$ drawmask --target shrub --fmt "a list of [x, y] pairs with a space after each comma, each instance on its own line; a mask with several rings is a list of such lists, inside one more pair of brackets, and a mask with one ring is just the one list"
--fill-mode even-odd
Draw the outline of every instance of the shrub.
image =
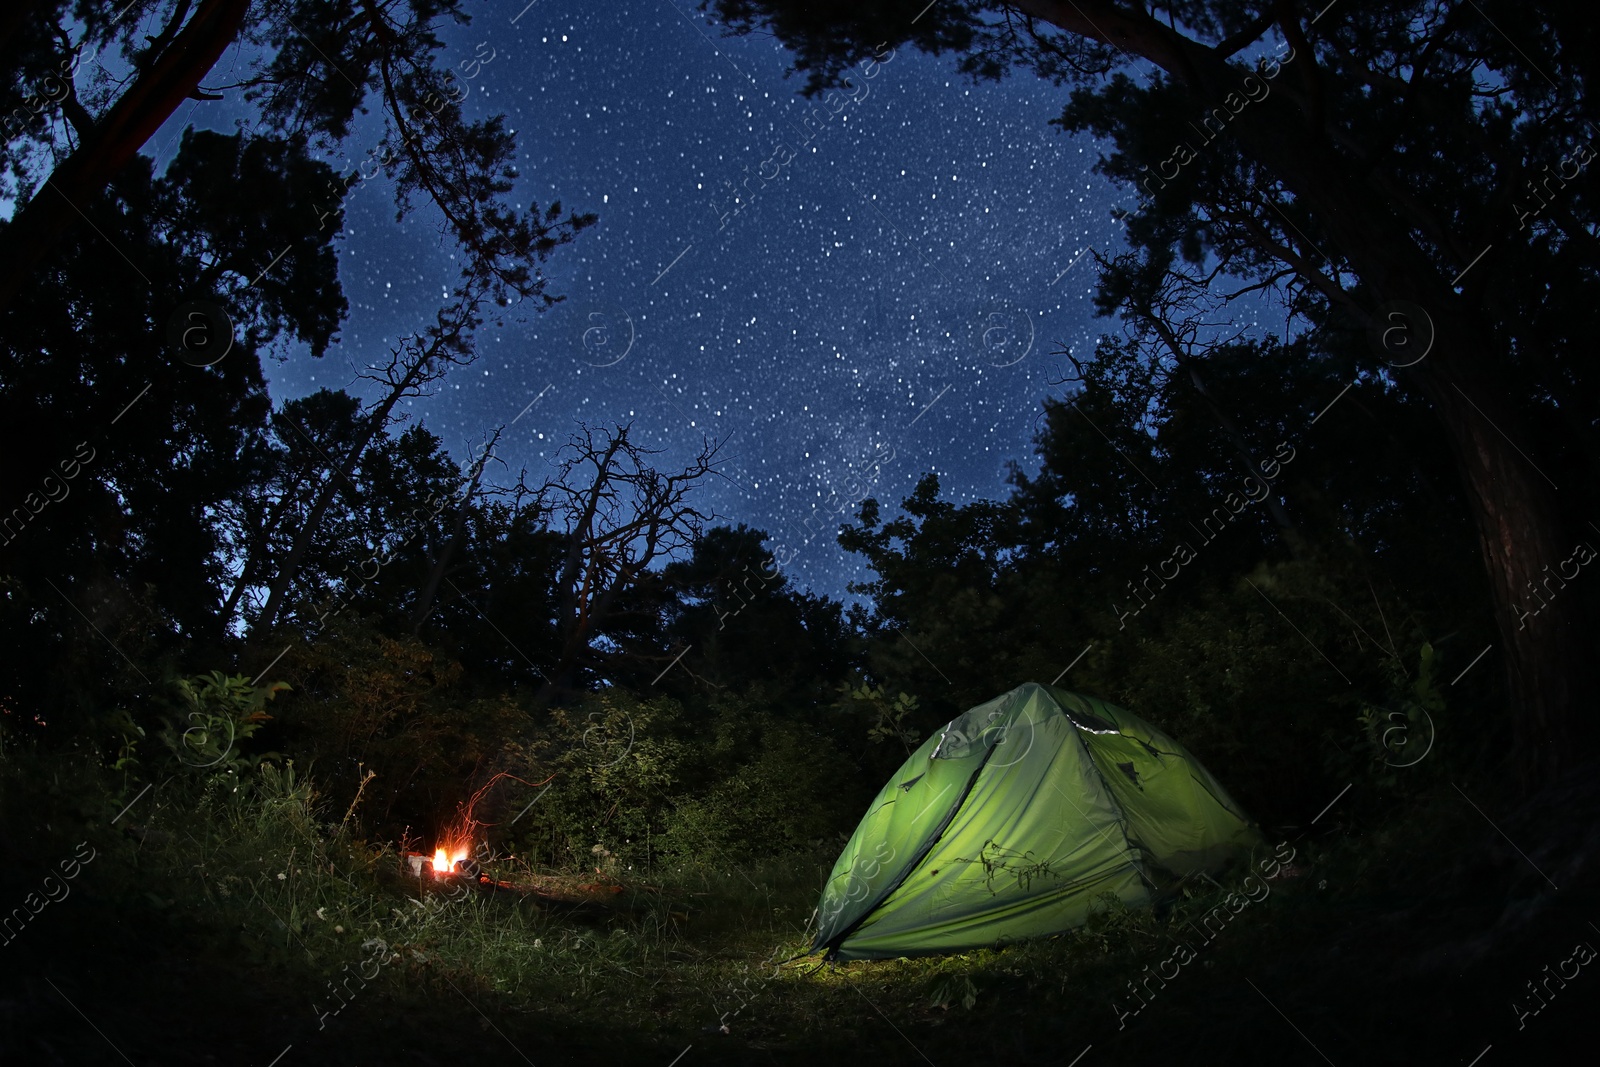
[[539, 734], [517, 747], [526, 777], [540, 781], [554, 776], [519, 824], [518, 839], [532, 854], [558, 864], [649, 865], [659, 860], [717, 862], [797, 851], [850, 825], [868, 797], [850, 762], [816, 726], [766, 706], [760, 695], [722, 698], [694, 713], [669, 697], [642, 701], [617, 690], [605, 690], [571, 709], [555, 709]]

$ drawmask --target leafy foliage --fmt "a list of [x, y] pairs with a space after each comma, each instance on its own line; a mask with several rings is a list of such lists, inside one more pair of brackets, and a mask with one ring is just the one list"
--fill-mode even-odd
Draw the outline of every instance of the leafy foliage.
[[798, 852], [834, 835], [871, 793], [851, 773], [848, 759], [817, 726], [772, 711], [758, 697], [717, 699], [708, 707], [691, 709], [668, 697], [641, 700], [606, 690], [571, 709], [553, 709], [548, 726], [516, 749], [515, 764], [527, 768], [524, 776], [552, 782], [517, 822], [516, 841], [554, 863], [582, 863], [593, 854], [621, 864], [741, 862], [755, 856]]
[[238, 774], [270, 758], [270, 754], [245, 754], [242, 747], [271, 717], [263, 709], [278, 693], [291, 687], [285, 682], [276, 682], [264, 687], [254, 686], [242, 676], [229, 676], [215, 670], [211, 674], [177, 680], [179, 716], [169, 720], [159, 737], [182, 765], [197, 769], [217, 768], [222, 773]]

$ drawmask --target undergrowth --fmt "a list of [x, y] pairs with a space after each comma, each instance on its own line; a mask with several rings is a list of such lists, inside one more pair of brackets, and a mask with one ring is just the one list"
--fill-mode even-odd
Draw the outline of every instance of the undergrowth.
[[[425, 1007], [463, 995], [486, 1017], [528, 1013], [588, 1028], [684, 1041], [736, 1039], [754, 1048], [847, 1041], [854, 1026], [879, 1026], [875, 1041], [906, 1044], [935, 1029], [971, 1039], [1026, 1013], [1035, 1034], [1119, 1033], [1133, 1016], [1161, 1010], [1162, 999], [1230, 960], [1288, 948], [1328, 925], [1323, 921], [1409, 885], [1427, 887], [1426, 857], [1442, 840], [1465, 841], [1469, 825], [1442, 802], [1408, 801], [1367, 838], [1341, 837], [1332, 846], [1301, 840], [1289, 876], [1265, 883], [1271, 891], [1234, 910], [1215, 942], [1195, 936], [1199, 918], [1238, 899], [1244, 868], [1192, 882], [1157, 909], [1130, 909], [1108, 898], [1084, 927], [1044, 940], [937, 957], [827, 964], [806, 953], [817, 893], [834, 859], [832, 843], [805, 853], [751, 860], [679, 859], [638, 870], [541, 866], [505, 852], [486, 859], [485, 873], [516, 888], [486, 892], [411, 872], [396, 846], [362, 838], [358, 804], [332, 808], [293, 761], [178, 771], [144, 789], [115, 770], [115, 757], [88, 758], [81, 752], [69, 760], [34, 752], [8, 760], [0, 777], [8, 816], [28, 807], [56, 813], [19, 846], [26, 854], [53, 854], [83, 835], [112, 860], [95, 866], [92, 893], [190, 934], [193, 942], [298, 990], [321, 1026], [357, 997]], [[1173, 963], [1177, 944], [1187, 944], [1194, 958]]]

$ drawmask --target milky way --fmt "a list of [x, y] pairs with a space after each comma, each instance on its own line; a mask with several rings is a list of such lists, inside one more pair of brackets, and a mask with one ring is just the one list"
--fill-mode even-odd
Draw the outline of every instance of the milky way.
[[[768, 37], [725, 38], [684, 0], [596, 4], [542, 0], [502, 5], [449, 32], [445, 57], [469, 84], [468, 116], [505, 113], [519, 140], [520, 198], [598, 214], [601, 221], [548, 263], [551, 291], [567, 298], [550, 312], [521, 314], [483, 332], [479, 359], [411, 409], [462, 458], [494, 427], [509, 423], [500, 475], [539, 474], [576, 424], [632, 423], [637, 439], [681, 463], [708, 437], [722, 442], [722, 474], [700, 497], [724, 521], [766, 529], [798, 584], [837, 597], [861, 569], [831, 535], [865, 494], [894, 505], [930, 470], [956, 501], [1004, 495], [1006, 462], [1029, 463], [1041, 402], [1061, 377], [1060, 345], [1085, 354], [1109, 324], [1092, 316], [1093, 256], [1116, 241], [1112, 186], [1091, 171], [1101, 147], [1050, 126], [1066, 96], [1029, 74], [974, 86], [949, 61], [901, 49], [853, 70], [851, 87], [822, 101], [800, 97], [789, 54]], [[353, 308], [339, 347], [321, 362], [300, 356], [269, 368], [276, 399], [352, 384], [351, 365], [380, 356], [393, 339], [427, 322], [454, 276], [449, 248], [426, 211], [398, 224], [382, 178], [354, 189], [340, 246], [341, 276]], [[382, 130], [369, 122], [351, 138], [339, 163], [347, 173]]]

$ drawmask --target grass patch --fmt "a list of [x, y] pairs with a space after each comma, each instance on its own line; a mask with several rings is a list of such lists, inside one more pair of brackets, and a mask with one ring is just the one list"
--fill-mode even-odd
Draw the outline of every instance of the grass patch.
[[[1492, 877], [1469, 884], [1438, 856], [1471, 854], [1485, 834], [1471, 809], [1442, 794], [1406, 801], [1370, 833], [1297, 843], [1296, 877], [1272, 881], [1270, 894], [1236, 909], [1211, 938], [1198, 933], [1205, 915], [1234, 904], [1243, 870], [1200, 881], [1158, 909], [1131, 910], [1110, 899], [1084, 927], [1044, 940], [938, 957], [827, 964], [803, 955], [820, 886], [835, 857], [829, 848], [729, 865], [681, 861], [618, 881], [596, 870], [557, 869], [502, 855], [486, 863], [487, 874], [514, 887], [488, 892], [412, 876], [395, 847], [360, 839], [348, 813], [328, 811], [309, 780], [288, 763], [161, 783], [143, 796], [92, 761], [38, 759], [25, 774], [11, 763], [3, 781], [6, 812], [52, 810], [52, 819], [12, 845], [30, 856], [66, 855], [85, 836], [100, 852], [84, 877], [75, 930], [40, 931], [35, 948], [54, 951], [73, 936], [85, 939], [84, 957], [104, 958], [107, 929], [140, 928], [118, 951], [155, 955], [181, 945], [209, 967], [247, 972], [290, 1020], [274, 1025], [268, 1012], [251, 1024], [323, 1050], [422, 1040], [509, 1042], [550, 1062], [595, 1055], [648, 1057], [693, 1045], [697, 1062], [877, 1055], [889, 1062], [914, 1062], [935, 1047], [939, 1064], [958, 1054], [1070, 1058], [1090, 1043], [1131, 1063], [1153, 1054], [1176, 1026], [1227, 1049], [1227, 1023], [1248, 978], [1265, 992], [1285, 966], [1366, 966], [1387, 951], [1422, 949], [1442, 931], [1472, 929], [1480, 910], [1502, 903]], [[1339, 1020], [1314, 1016], [1306, 1025], [1336, 1028]], [[1346, 951], [1354, 929], [1372, 942]], [[1177, 944], [1188, 944], [1193, 958], [1173, 962]], [[113, 825], [107, 815], [134, 803]]]

